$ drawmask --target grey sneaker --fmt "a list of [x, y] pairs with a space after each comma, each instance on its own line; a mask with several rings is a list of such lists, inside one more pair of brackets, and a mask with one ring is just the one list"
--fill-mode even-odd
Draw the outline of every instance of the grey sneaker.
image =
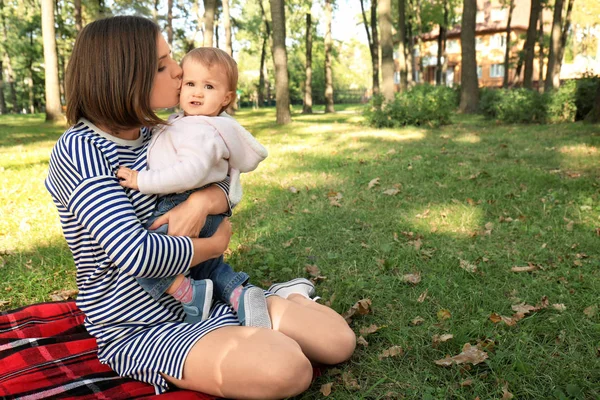
[[287, 298], [290, 294], [299, 294], [309, 299], [313, 299], [313, 297], [316, 294], [314, 284], [307, 279], [303, 278], [297, 278], [287, 282], [277, 283], [273, 284], [269, 289], [269, 291], [283, 298]]
[[267, 306], [265, 295], [262, 289], [254, 286], [247, 286], [244, 287], [240, 296], [237, 315], [240, 322], [243, 326], [259, 327], [271, 329], [272, 327], [271, 321]]
[[209, 279], [202, 280], [192, 280], [191, 284], [193, 292], [192, 300], [188, 303], [181, 303], [186, 314], [184, 322], [191, 323], [197, 323], [206, 320], [209, 316], [212, 303], [213, 291], [213, 282]]

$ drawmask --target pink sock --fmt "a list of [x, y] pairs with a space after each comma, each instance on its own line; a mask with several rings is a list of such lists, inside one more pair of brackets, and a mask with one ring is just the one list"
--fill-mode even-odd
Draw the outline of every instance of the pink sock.
[[234, 309], [237, 313], [239, 306], [239, 301], [243, 288], [242, 286], [238, 286], [237, 288], [233, 290], [230, 296], [229, 300], [230, 304]]
[[193, 289], [191, 285], [191, 279], [186, 276], [177, 289], [172, 295], [175, 299], [183, 303], [188, 303], [192, 300], [193, 294]]

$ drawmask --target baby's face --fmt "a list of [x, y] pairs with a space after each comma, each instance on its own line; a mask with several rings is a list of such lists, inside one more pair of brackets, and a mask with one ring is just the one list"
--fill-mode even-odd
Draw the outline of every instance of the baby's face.
[[217, 66], [209, 68], [199, 62], [192, 60], [187, 60], [182, 67], [183, 69], [183, 74], [180, 98], [180, 105], [186, 115], [193, 115], [214, 116], [219, 115], [221, 109], [231, 101], [233, 93], [229, 88], [227, 77], [224, 71]]

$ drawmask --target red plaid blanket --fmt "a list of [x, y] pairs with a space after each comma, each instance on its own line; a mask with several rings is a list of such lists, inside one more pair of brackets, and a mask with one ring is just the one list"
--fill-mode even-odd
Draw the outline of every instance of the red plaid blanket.
[[100, 363], [96, 354], [97, 347], [95, 339], [88, 334], [83, 325], [84, 315], [76, 306], [74, 301], [37, 304], [6, 312], [0, 313], [0, 398], [41, 399], [45, 398], [60, 399], [134, 399], [151, 397], [158, 400], [181, 399], [194, 399], [211, 400], [215, 397], [191, 391], [179, 390], [156, 396], [152, 385], [119, 376], [107, 366]]

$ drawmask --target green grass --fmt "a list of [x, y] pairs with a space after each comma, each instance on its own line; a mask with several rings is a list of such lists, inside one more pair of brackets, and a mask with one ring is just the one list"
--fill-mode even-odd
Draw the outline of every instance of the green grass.
[[[425, 398], [501, 398], [504, 385], [517, 398], [600, 398], [600, 312], [587, 316], [583, 310], [594, 305], [600, 309], [599, 243], [600, 211], [600, 126], [578, 124], [534, 126], [491, 124], [478, 117], [455, 116], [453, 125], [437, 129], [406, 128], [397, 130], [375, 130], [363, 125], [359, 106], [346, 106], [337, 114], [300, 115], [296, 108], [292, 125], [275, 126], [273, 109], [239, 111], [237, 118], [269, 149], [270, 157], [254, 172], [243, 177], [245, 197], [232, 218], [234, 232], [229, 259], [236, 269], [247, 271], [259, 285], [306, 275], [305, 265], [317, 265], [325, 279], [317, 285], [319, 295], [341, 313], [363, 298], [372, 299], [372, 312], [351, 322], [356, 332], [374, 323], [383, 328], [367, 337], [368, 347], [360, 346], [350, 361], [324, 373], [302, 398], [321, 397], [320, 385], [333, 382], [331, 399]], [[0, 253], [0, 299], [6, 310], [34, 302], [47, 301], [52, 290], [75, 289], [73, 261], [63, 240], [56, 212], [43, 186], [51, 146], [64, 128], [48, 125], [38, 116], [0, 116]], [[460, 352], [464, 344], [491, 341], [486, 362], [472, 366], [439, 367], [433, 361]], [[512, 326], [491, 323], [490, 313], [512, 316], [511, 305], [522, 302], [534, 305], [543, 297], [567, 307], [562, 312], [550, 307], [531, 314]], [[394, 345], [403, 347], [405, 354], [380, 360], [377, 355]], [[420, 272], [422, 281], [414, 286], [402, 282], [403, 274]], [[434, 348], [433, 334], [453, 333], [454, 338]], [[541, 269], [528, 273], [511, 272], [511, 266], [539, 265]], [[478, 266], [475, 274], [459, 268], [461, 259]], [[449, 310], [452, 318], [440, 321], [436, 315], [440, 309]], [[332, 206], [329, 197], [341, 192], [340, 207]], [[356, 379], [361, 390], [355, 391], [343, 379]], [[419, 315], [426, 321], [416, 327], [409, 322]], [[382, 193], [391, 188], [400, 189], [395, 196]], [[368, 183], [378, 177], [380, 183], [369, 190]], [[427, 297], [423, 303], [416, 301], [427, 290]], [[460, 384], [471, 379], [469, 387]]]

